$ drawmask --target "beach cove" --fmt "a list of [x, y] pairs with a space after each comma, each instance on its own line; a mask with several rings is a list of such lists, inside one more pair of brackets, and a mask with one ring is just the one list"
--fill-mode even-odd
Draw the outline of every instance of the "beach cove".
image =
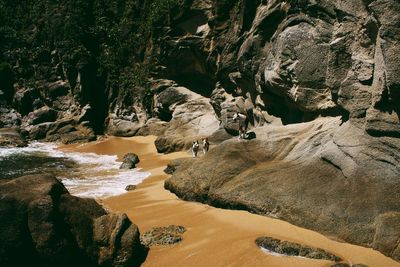
[[372, 249], [334, 241], [318, 233], [295, 226], [283, 221], [249, 213], [245, 211], [225, 210], [194, 202], [188, 202], [178, 199], [175, 195], [164, 189], [164, 180], [169, 177], [163, 171], [170, 160], [190, 156], [188, 152], [178, 152], [167, 154], [158, 154], [154, 145], [155, 136], [124, 138], [110, 137], [94, 142], [84, 144], [63, 146], [61, 150], [80, 152], [90, 152], [107, 155], [116, 155], [120, 160], [127, 152], [133, 152], [139, 155], [140, 161], [138, 167], [143, 171], [150, 172], [151, 176], [145, 180], [133, 191], [117, 196], [99, 200], [109, 211], [126, 213], [131, 220], [138, 226], [142, 234], [154, 227], [167, 226], [172, 224], [184, 226], [187, 230], [183, 235], [183, 241], [175, 245], [151, 247], [143, 266], [331, 266], [333, 262], [322, 260], [314, 260], [297, 257], [275, 256], [263, 252], [254, 242], [257, 237], [268, 236], [323, 249], [340, 257], [350, 264], [364, 264], [370, 266], [400, 266], [397, 262]]

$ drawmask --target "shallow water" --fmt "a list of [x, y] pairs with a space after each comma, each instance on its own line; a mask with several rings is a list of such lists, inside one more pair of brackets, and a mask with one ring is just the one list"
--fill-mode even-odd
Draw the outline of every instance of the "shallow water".
[[82, 197], [103, 198], [117, 195], [125, 193], [125, 187], [132, 184], [134, 185], [138, 184], [144, 179], [149, 176], [149, 173], [141, 172], [137, 169], [129, 170], [119, 170], [121, 163], [117, 161], [117, 156], [99, 155], [92, 153], [70, 152], [63, 152], [57, 149], [57, 144], [35, 142], [24, 148], [0, 148], [0, 179], [10, 179], [25, 175], [32, 174], [49, 173], [55, 175], [64, 184], [71, 194]]

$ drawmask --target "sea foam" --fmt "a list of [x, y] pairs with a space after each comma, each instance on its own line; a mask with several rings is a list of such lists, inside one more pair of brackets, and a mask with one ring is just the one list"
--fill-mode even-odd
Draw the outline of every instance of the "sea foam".
[[[52, 143], [47, 143], [33, 142], [26, 147], [22, 148], [4, 148], [0, 149], [0, 161], [8, 157], [15, 155], [21, 155], [29, 157], [31, 155], [40, 155], [53, 158], [68, 159], [76, 163], [74, 168], [60, 170], [60, 172], [56, 172], [56, 176], [65, 186], [71, 194], [80, 197], [103, 198], [117, 195], [125, 193], [125, 187], [128, 185], [137, 185], [151, 174], [136, 169], [128, 170], [119, 170], [121, 163], [117, 161], [117, 156], [113, 155], [99, 155], [94, 153], [66, 152], [58, 150], [56, 144]], [[52, 171], [57, 168], [56, 166]]]

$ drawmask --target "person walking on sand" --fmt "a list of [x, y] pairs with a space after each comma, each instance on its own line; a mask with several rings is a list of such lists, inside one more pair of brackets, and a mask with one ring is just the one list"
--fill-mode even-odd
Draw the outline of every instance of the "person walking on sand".
[[208, 138], [203, 138], [202, 142], [202, 146], [203, 154], [207, 154], [205, 153], [208, 152], [209, 148], [209, 144], [210, 145], [208, 141]]
[[192, 154], [193, 158], [197, 157], [197, 156], [199, 149], [199, 143], [196, 139], [196, 141], [193, 141], [192, 146]]
[[246, 134], [248, 125], [248, 117], [244, 114], [237, 112], [236, 112], [233, 117], [233, 120], [234, 122], [238, 121], [239, 123], [239, 139], [244, 139], [246, 138]]

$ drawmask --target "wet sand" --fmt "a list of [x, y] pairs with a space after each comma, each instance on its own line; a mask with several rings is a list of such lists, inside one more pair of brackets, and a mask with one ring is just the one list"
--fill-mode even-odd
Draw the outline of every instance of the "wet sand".
[[185, 152], [179, 152], [166, 155], [157, 154], [154, 144], [155, 136], [142, 137], [120, 138], [113, 137], [88, 144], [68, 146], [63, 149], [85, 152], [94, 152], [100, 154], [117, 155], [120, 160], [127, 152], [133, 152], [139, 155], [141, 161], [137, 166], [153, 174], [139, 185], [136, 190], [111, 198], [100, 200], [106, 208], [114, 212], [125, 212], [133, 222], [139, 226], [141, 233], [158, 226], [166, 226], [172, 224], [185, 226], [187, 230], [183, 236], [183, 241], [177, 245], [151, 248], [143, 266], [270, 266], [329, 266], [333, 264], [329, 261], [268, 255], [256, 246], [254, 241], [257, 237], [265, 235], [324, 249], [344, 259], [347, 263], [354, 264], [361, 263], [370, 266], [400, 266], [397, 262], [374, 250], [331, 240], [321, 234], [295, 226], [283, 221], [252, 214], [244, 211], [225, 210], [198, 203], [188, 202], [180, 200], [173, 194], [163, 188], [163, 182], [168, 176], [163, 173], [163, 169], [171, 159], [191, 156]]

